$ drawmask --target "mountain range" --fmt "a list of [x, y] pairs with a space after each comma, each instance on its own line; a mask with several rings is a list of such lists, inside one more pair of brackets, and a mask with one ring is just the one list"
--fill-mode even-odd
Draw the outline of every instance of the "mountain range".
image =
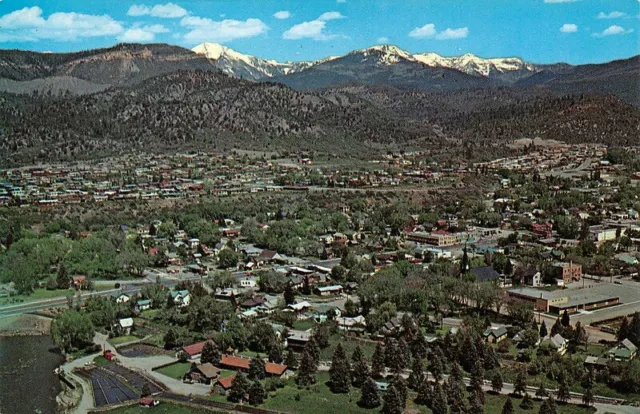
[[566, 64], [550, 65], [539, 65], [527, 62], [517, 57], [485, 59], [469, 53], [456, 57], [444, 57], [435, 53], [426, 53], [412, 54], [394, 45], [379, 45], [364, 49], [355, 50], [344, 56], [334, 56], [315, 61], [297, 62], [279, 62], [243, 54], [221, 45], [213, 43], [202, 43], [191, 50], [205, 56], [214, 61], [216, 66], [229, 75], [257, 80], [281, 77], [304, 71], [332, 61], [346, 59], [351, 62], [355, 59], [360, 59], [361, 63], [370, 62], [384, 66], [391, 66], [401, 63], [415, 63], [423, 65], [428, 68], [437, 68], [454, 69], [469, 75], [497, 79], [507, 82], [513, 82], [544, 70], [555, 70], [568, 69], [572, 66]]
[[71, 53], [42, 53], [14, 50], [0, 50], [0, 151], [5, 154], [0, 163], [15, 165], [31, 162], [94, 156], [126, 151], [171, 151], [187, 149], [222, 149], [239, 148], [309, 150], [356, 155], [393, 148], [448, 148], [463, 159], [504, 152], [506, 140], [537, 137], [573, 142], [601, 142], [613, 145], [637, 144], [640, 114], [640, 56], [596, 65], [535, 65], [516, 58], [483, 59], [468, 55], [448, 59], [431, 53], [411, 54], [394, 46], [377, 46], [313, 62], [280, 62], [247, 56], [220, 45], [204, 44], [192, 50], [164, 44], [120, 44], [110, 48]]

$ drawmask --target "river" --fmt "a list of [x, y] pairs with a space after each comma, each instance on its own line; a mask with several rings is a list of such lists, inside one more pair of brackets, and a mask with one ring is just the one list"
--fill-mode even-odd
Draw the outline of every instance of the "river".
[[62, 355], [54, 351], [54, 344], [49, 336], [22, 336], [4, 337], [0, 336], [0, 414], [42, 413], [47, 414], [55, 412], [56, 404], [56, 396], [62, 388], [53, 370], [65, 360]]

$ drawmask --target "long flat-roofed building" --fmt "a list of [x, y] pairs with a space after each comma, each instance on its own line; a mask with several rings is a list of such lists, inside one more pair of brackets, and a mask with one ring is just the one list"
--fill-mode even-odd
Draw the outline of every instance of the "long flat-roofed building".
[[620, 296], [608, 288], [612, 285], [604, 285], [586, 289], [571, 289], [552, 291], [546, 291], [530, 288], [516, 288], [508, 291], [509, 296], [515, 299], [532, 303], [536, 311], [555, 314], [562, 314], [565, 310], [570, 314], [575, 313], [581, 310], [589, 311], [620, 304]]

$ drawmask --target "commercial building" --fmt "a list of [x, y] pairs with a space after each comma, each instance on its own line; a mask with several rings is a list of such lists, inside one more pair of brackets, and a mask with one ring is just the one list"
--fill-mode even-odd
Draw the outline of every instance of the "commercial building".
[[442, 247], [454, 246], [459, 243], [458, 239], [455, 235], [445, 232], [436, 232], [432, 233], [418, 232], [407, 233], [407, 240], [419, 243]]
[[533, 304], [535, 310], [547, 313], [560, 314], [566, 311], [570, 314], [583, 310], [589, 311], [620, 304], [620, 297], [608, 289], [609, 285], [603, 285], [597, 287], [585, 289], [571, 289], [552, 291], [546, 291], [530, 288], [516, 288], [508, 291], [509, 297], [519, 300], [528, 302]]
[[565, 284], [570, 283], [576, 281], [580, 281], [582, 277], [582, 265], [571, 263], [561, 262], [557, 262], [553, 264], [553, 269], [555, 273], [557, 279], [561, 279]]

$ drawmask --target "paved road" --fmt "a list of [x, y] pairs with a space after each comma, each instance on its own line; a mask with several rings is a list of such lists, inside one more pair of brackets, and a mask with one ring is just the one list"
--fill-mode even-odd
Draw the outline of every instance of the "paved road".
[[[0, 307], [0, 318], [10, 316], [26, 313], [31, 313], [51, 308], [63, 307], [67, 306], [67, 300], [65, 296], [43, 300]], [[97, 292], [89, 292], [82, 294], [81, 301], [83, 302], [92, 297], [100, 297], [109, 296], [121, 290], [118, 289], [113, 289]], [[138, 287], [126, 292], [137, 292], [141, 288]], [[74, 296], [74, 302], [76, 299]]]

